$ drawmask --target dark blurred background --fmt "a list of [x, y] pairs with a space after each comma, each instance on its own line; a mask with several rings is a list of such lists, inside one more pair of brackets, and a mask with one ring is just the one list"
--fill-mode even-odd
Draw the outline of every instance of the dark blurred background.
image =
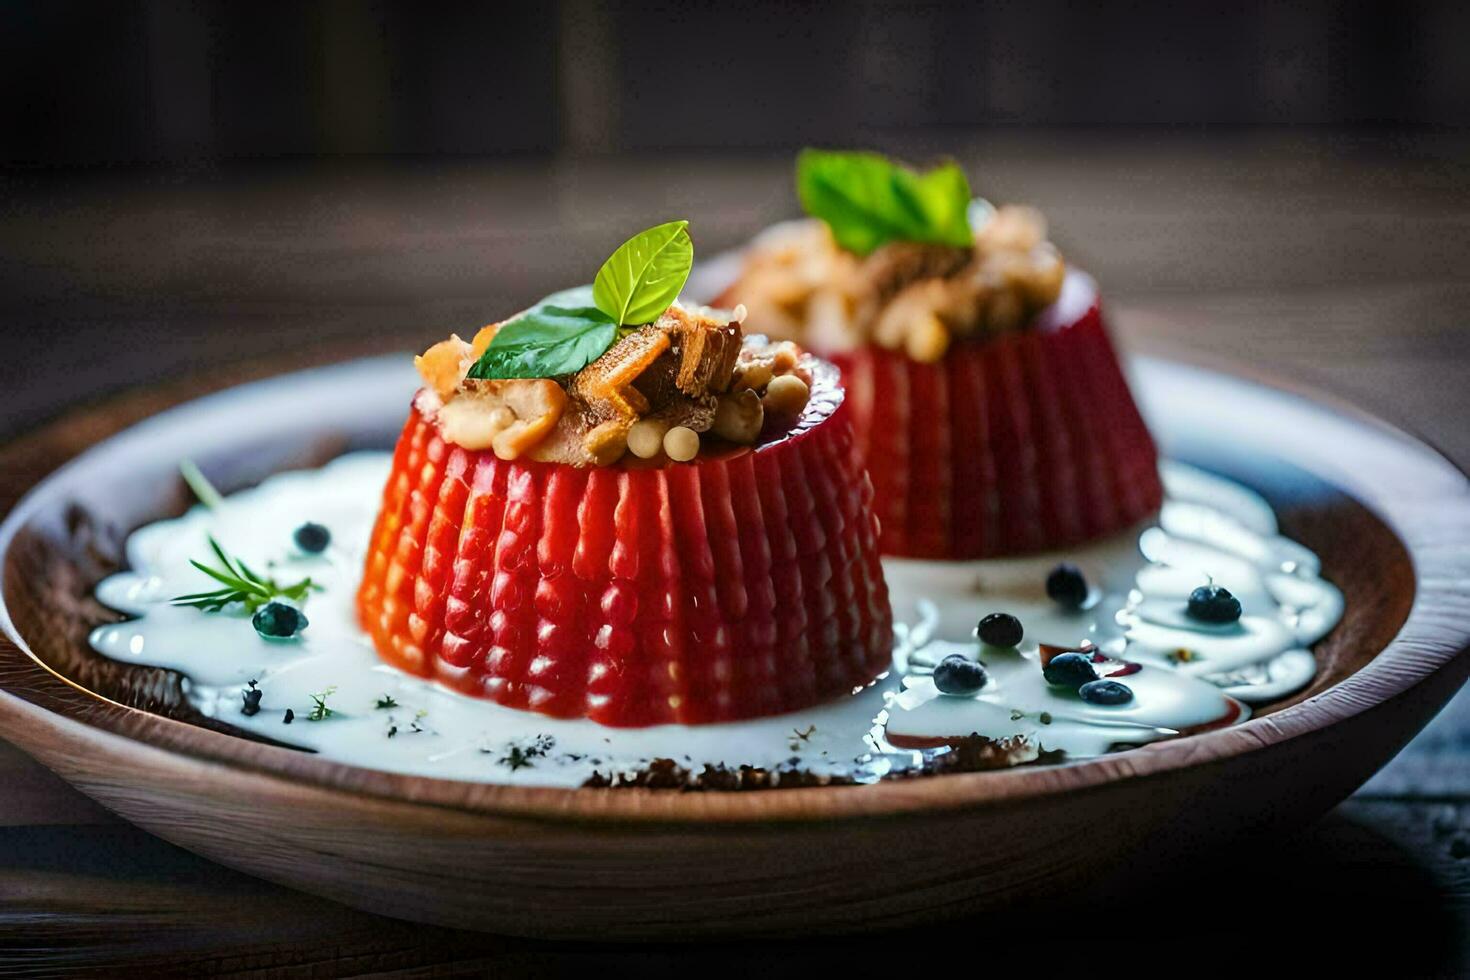
[[11, 165], [181, 163], [284, 156], [536, 154], [798, 146], [812, 141], [843, 143], [868, 132], [927, 128], [1075, 126], [1463, 127], [1470, 122], [1470, 5], [1452, 0], [1316, 2], [958, 2], [742, 3], [722, 2], [518, 3], [252, 2], [8, 0], [0, 40], [0, 83], [5, 93], [3, 157]]
[[[675, 215], [691, 218], [700, 255], [708, 256], [795, 212], [790, 151], [805, 144], [876, 147], [917, 160], [957, 156], [982, 195], [1041, 205], [1067, 255], [1102, 279], [1122, 340], [1238, 356], [1339, 389], [1409, 421], [1465, 405], [1458, 374], [1466, 310], [1470, 170], [1470, 4], [1455, 2], [899, 2], [465, 3], [2, 0], [0, 21], [0, 437], [28, 427], [78, 400], [264, 355], [293, 361], [411, 346], [491, 320], [589, 272], [630, 231]], [[1456, 423], [1444, 437], [1470, 457], [1470, 439]]]

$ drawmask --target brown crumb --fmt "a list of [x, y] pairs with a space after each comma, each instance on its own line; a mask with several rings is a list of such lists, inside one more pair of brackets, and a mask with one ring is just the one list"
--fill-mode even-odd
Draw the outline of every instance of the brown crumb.
[[746, 765], [735, 767], [707, 764], [697, 771], [668, 758], [657, 758], [635, 772], [608, 774], [596, 772], [582, 784], [587, 788], [609, 788], [618, 789], [639, 788], [673, 790], [688, 792], [709, 791], [723, 792], [767, 790], [855, 784], [856, 780], [848, 776], [820, 774], [801, 769], [768, 769]]
[[[627, 773], [594, 773], [582, 784], [584, 788], [679, 790], [684, 792], [707, 791], [722, 792], [772, 790], [825, 786], [858, 785], [861, 781], [852, 775], [819, 773], [797, 767], [769, 769], [745, 765], [734, 767], [707, 764], [697, 771], [670, 758], [657, 758], [638, 770]], [[1064, 752], [1045, 751], [1023, 735], [996, 740], [972, 733], [954, 741], [949, 749], [940, 751], [927, 758], [922, 766], [893, 772], [882, 779], [910, 779], [957, 773], [992, 771], [1021, 765], [1058, 763], [1064, 759]]]

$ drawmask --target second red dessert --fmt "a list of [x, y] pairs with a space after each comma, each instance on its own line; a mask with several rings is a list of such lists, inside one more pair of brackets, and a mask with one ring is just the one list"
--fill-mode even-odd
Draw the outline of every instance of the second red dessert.
[[1108, 337], [1093, 280], [1067, 268], [1035, 209], [972, 201], [966, 176], [952, 163], [919, 173], [873, 154], [807, 151], [798, 159], [798, 192], [813, 220], [777, 225], [752, 242], [740, 275], [720, 300], [746, 306], [750, 329], [797, 341], [840, 364], [853, 404], [858, 441], [873, 479], [885, 555], [956, 560], [994, 558], [1073, 546], [1126, 528], [1156, 511], [1163, 499], [1155, 446], [1137, 410]]
[[872, 344], [837, 356], [854, 409], [859, 445], [871, 465], [885, 554], [934, 559], [992, 557], [1074, 545], [1126, 527], [1157, 511], [1162, 495], [1156, 448], [1134, 403], [1107, 334], [1092, 280], [1069, 272], [1061, 297], [1028, 328], [976, 343], [954, 344], [943, 358], [929, 364]]

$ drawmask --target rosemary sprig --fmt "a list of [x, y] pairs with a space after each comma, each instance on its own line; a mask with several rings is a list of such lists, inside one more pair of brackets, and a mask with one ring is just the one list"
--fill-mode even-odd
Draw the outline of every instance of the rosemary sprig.
[[192, 459], [184, 458], [179, 462], [179, 469], [182, 478], [198, 499], [206, 508], [215, 509], [223, 502], [223, 497], [202, 472]]
[[222, 584], [223, 588], [174, 597], [171, 601], [173, 605], [194, 607], [206, 612], [218, 612], [233, 604], [241, 604], [252, 613], [275, 598], [284, 598], [300, 604], [311, 591], [320, 591], [320, 587], [308, 577], [290, 585], [282, 585], [271, 577], [258, 575], [240, 559], [231, 557], [211, 535], [207, 539], [221, 567], [214, 567], [192, 559], [191, 565]]

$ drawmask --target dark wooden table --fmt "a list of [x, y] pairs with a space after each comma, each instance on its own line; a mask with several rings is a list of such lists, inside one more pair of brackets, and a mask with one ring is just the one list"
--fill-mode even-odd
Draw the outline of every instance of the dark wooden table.
[[[0, 743], [0, 973], [18, 975], [234, 973], [265, 976], [546, 974], [596, 969], [674, 974], [733, 962], [746, 969], [807, 974], [847, 959], [869, 971], [913, 968], [931, 956], [961, 951], [981, 967], [1046, 975], [1057, 965], [1178, 972], [1227, 963], [1392, 969], [1394, 975], [1470, 975], [1470, 692], [1465, 692], [1388, 768], [1316, 826], [1247, 855], [1207, 855], [1168, 878], [1122, 886], [1102, 881], [1084, 909], [1049, 918], [1046, 908], [873, 939], [678, 947], [557, 945], [452, 932], [370, 916], [220, 869], [121, 823], [14, 750]], [[289, 369], [295, 349], [330, 347], [342, 356], [423, 345], [451, 329], [470, 328], [588, 273], [627, 232], [668, 217], [690, 217], [702, 253], [729, 246], [794, 209], [785, 155], [709, 154], [638, 159], [228, 169], [161, 175], [142, 172], [0, 175], [0, 433], [11, 438], [76, 404], [243, 358], [275, 357]], [[1102, 280], [1121, 342], [1133, 348], [1220, 356], [1327, 389], [1420, 433], [1464, 466], [1470, 459], [1470, 140], [1463, 137], [1079, 135], [916, 137], [888, 143], [916, 157], [946, 149], [964, 160], [982, 194], [1043, 206], [1066, 253]], [[1170, 960], [1147, 960], [1126, 937], [1153, 929]]]

